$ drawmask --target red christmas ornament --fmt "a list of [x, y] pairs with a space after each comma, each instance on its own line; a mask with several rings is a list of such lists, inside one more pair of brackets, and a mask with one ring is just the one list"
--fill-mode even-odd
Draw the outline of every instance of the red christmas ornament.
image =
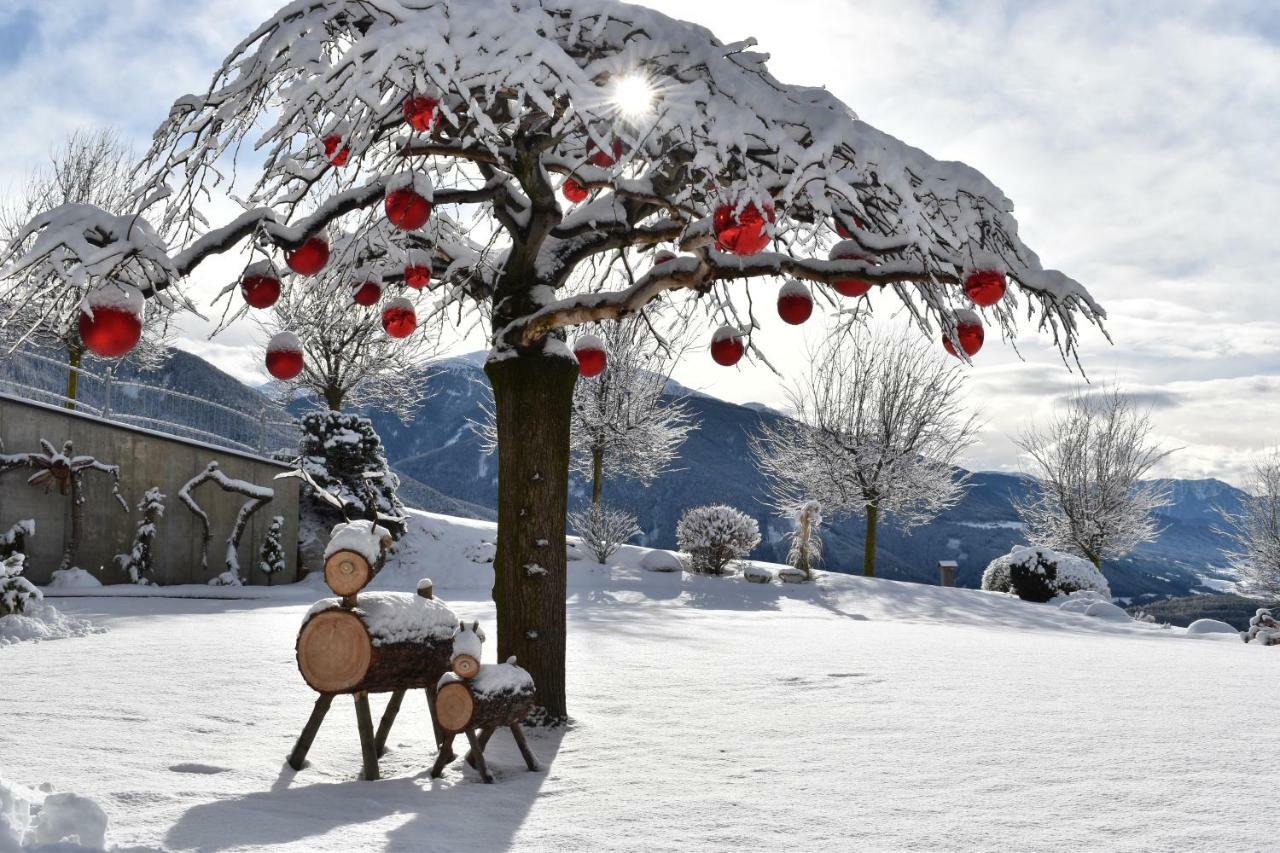
[[406, 284], [413, 289], [420, 290], [430, 285], [432, 273], [432, 269], [429, 265], [421, 264], [410, 264], [405, 267], [404, 272], [404, 279]]
[[[963, 351], [970, 357], [976, 354], [981, 348], [984, 342], [985, 332], [979, 317], [976, 313], [962, 309], [955, 312], [956, 320], [956, 336]], [[942, 340], [944, 348], [951, 356], [959, 357], [954, 345], [944, 329]]]
[[365, 281], [356, 287], [353, 293], [353, 301], [357, 304], [368, 307], [376, 304], [380, 299], [382, 291], [382, 287], [380, 282], [371, 279]]
[[731, 204], [724, 204], [717, 207], [713, 219], [713, 227], [717, 240], [717, 246], [719, 250], [742, 256], [750, 256], [758, 253], [768, 245], [770, 238], [766, 231], [766, 224], [775, 222], [775, 214], [773, 205], [765, 204], [763, 215], [754, 203], [749, 203], [741, 212], [735, 213], [735, 206]]
[[382, 314], [382, 325], [387, 334], [391, 337], [399, 339], [407, 337], [416, 329], [416, 315], [413, 304], [407, 299], [402, 297], [390, 300], [384, 308]]
[[416, 132], [430, 132], [437, 119], [438, 99], [423, 95], [410, 95], [404, 100], [402, 108], [405, 121]]
[[796, 280], [791, 280], [782, 287], [779, 293], [777, 304], [777, 309], [780, 317], [788, 324], [797, 325], [804, 323], [811, 315], [813, 311], [813, 301], [809, 291], [803, 284]]
[[661, 250], [655, 253], [653, 261], [653, 265], [656, 266], [664, 264], [676, 259], [678, 255], [668, 250]]
[[350, 154], [349, 148], [343, 144], [343, 138], [339, 135], [330, 135], [323, 140], [323, 145], [325, 156], [334, 167], [343, 167], [348, 161]]
[[117, 358], [125, 355], [134, 348], [140, 339], [142, 332], [143, 297], [137, 290], [128, 285], [112, 281], [102, 285], [87, 295], [82, 304], [78, 324], [79, 335], [85, 346], [97, 356], [105, 358]]
[[[849, 240], [853, 239], [853, 234], [841, 220], [837, 219], [835, 225], [835, 230], [842, 240]], [[859, 217], [852, 217], [855, 226], [859, 229], [865, 230], [866, 225]]]
[[303, 370], [303, 356], [301, 344], [297, 336], [291, 332], [281, 332], [272, 337], [267, 348], [265, 361], [268, 372], [275, 378], [286, 381], [295, 378]]
[[329, 259], [330, 251], [328, 240], [323, 236], [316, 236], [308, 239], [297, 249], [286, 254], [286, 262], [290, 269], [301, 275], [307, 276], [314, 275], [322, 270]]
[[419, 229], [428, 221], [433, 207], [432, 203], [414, 190], [406, 187], [389, 192], [386, 196], [384, 205], [388, 220], [400, 230], [413, 231]]
[[278, 300], [281, 289], [281, 282], [273, 267], [266, 265], [255, 264], [247, 270], [241, 282], [241, 292], [247, 304], [256, 309], [264, 309], [270, 307]]
[[624, 143], [619, 139], [615, 138], [611, 144], [611, 153], [599, 149], [594, 140], [588, 140], [587, 151], [593, 164], [601, 168], [611, 168], [623, 155], [626, 149]]
[[[832, 247], [829, 256], [830, 260], [856, 260], [871, 261], [870, 257], [861, 251], [857, 243], [851, 240], [845, 240]], [[861, 279], [841, 279], [831, 284], [838, 294], [848, 297], [860, 297], [869, 292], [872, 286], [871, 282]]]
[[994, 305], [1002, 299], [1006, 291], [1006, 276], [1002, 271], [989, 269], [971, 271], [966, 277], [963, 284], [965, 293], [974, 304], [980, 307], [988, 307]]
[[571, 178], [565, 181], [562, 187], [562, 194], [568, 201], [574, 204], [582, 203], [589, 196], [589, 190], [575, 180]]
[[599, 337], [593, 334], [584, 334], [577, 339], [574, 348], [574, 353], [578, 360], [580, 376], [586, 378], [595, 376], [603, 372], [606, 366], [607, 359], [605, 345]]
[[745, 346], [740, 331], [732, 326], [725, 325], [720, 327], [714, 334], [710, 348], [713, 359], [722, 366], [733, 366], [741, 359], [745, 351]]

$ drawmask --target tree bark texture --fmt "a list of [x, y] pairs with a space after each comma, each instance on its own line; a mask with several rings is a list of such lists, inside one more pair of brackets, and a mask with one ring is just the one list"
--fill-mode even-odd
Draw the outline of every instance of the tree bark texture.
[[875, 559], [877, 527], [879, 511], [876, 503], [866, 504], [866, 534], [865, 539], [863, 573], [865, 577], [875, 577]]
[[599, 507], [602, 499], [603, 475], [603, 458], [604, 454], [602, 448], [595, 448], [592, 452], [593, 459], [592, 502], [593, 506]]
[[65, 395], [67, 399], [63, 406], [69, 409], [75, 410], [78, 391], [79, 368], [81, 364], [84, 350], [80, 347], [70, 346], [68, 352], [69, 370]]

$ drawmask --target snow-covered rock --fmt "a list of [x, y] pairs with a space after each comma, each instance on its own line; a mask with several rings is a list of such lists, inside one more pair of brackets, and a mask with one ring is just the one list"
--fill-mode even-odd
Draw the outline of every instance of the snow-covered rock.
[[496, 546], [494, 542], [490, 541], [481, 541], [469, 547], [466, 552], [467, 559], [478, 564], [492, 564], [496, 556]]
[[1186, 629], [1186, 633], [1191, 635], [1214, 634], [1230, 634], [1239, 636], [1241, 632], [1229, 624], [1219, 620], [1204, 618], [1193, 621]]
[[675, 553], [664, 550], [652, 550], [645, 554], [640, 563], [640, 567], [646, 571], [663, 573], [678, 572], [682, 570], [682, 565], [680, 559]]
[[48, 585], [50, 587], [63, 589], [74, 588], [97, 588], [103, 585], [98, 579], [84, 569], [79, 568], [55, 569]]
[[778, 572], [779, 579], [784, 583], [795, 584], [804, 583], [810, 579], [803, 570], [793, 567], [787, 567]]
[[[768, 584], [773, 580], [774, 574], [770, 569], [754, 564], [750, 564], [743, 569], [743, 578], [749, 582], [761, 584]], [[801, 573], [800, 572], [803, 580], [803, 573]]]
[[1057, 606], [1060, 610], [1083, 614], [1093, 604], [1099, 602], [1106, 602], [1110, 600], [1095, 590], [1079, 590], [1068, 594], [1060, 595], [1052, 599], [1049, 603]]
[[1084, 610], [1084, 614], [1091, 617], [1116, 622], [1132, 622], [1130, 615], [1122, 608], [1110, 602], [1100, 601], [1091, 604]]

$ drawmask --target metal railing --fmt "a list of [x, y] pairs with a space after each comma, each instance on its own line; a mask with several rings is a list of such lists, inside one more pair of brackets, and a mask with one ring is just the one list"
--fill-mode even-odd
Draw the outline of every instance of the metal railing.
[[300, 424], [281, 406], [263, 397], [249, 409], [245, 410], [179, 390], [116, 375], [115, 371], [78, 368], [76, 400], [65, 396], [70, 365], [65, 361], [27, 350], [0, 353], [0, 392], [32, 401], [61, 406], [108, 420], [219, 446], [264, 455], [280, 449], [297, 449]]

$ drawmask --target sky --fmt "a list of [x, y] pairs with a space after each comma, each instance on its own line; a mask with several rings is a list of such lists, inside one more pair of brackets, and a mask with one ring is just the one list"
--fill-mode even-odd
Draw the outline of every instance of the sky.
[[[1280, 135], [1280, 6], [1270, 0], [1082, 2], [943, 0], [736, 0], [649, 0], [645, 5], [710, 27], [726, 42], [754, 36], [776, 76], [787, 83], [826, 86], [870, 123], [943, 160], [961, 160], [985, 172], [1015, 203], [1021, 236], [1045, 262], [1084, 283], [1107, 310], [1106, 332], [1085, 329], [1080, 344], [1083, 377], [1025, 323], [1013, 349], [993, 335], [967, 372], [970, 403], [987, 425], [965, 463], [976, 469], [1016, 470], [1020, 464], [1011, 436], [1052, 411], [1085, 381], [1118, 384], [1149, 408], [1158, 442], [1172, 452], [1159, 473], [1242, 482], [1253, 457], [1280, 441], [1280, 299], [1273, 272], [1280, 264], [1280, 175], [1275, 156]], [[16, 186], [65, 133], [78, 127], [112, 126], [142, 149], [176, 97], [202, 88], [226, 51], [279, 5], [275, 0], [5, 0], [0, 18], [0, 192]], [[685, 385], [730, 400], [785, 406], [787, 386], [800, 376], [822, 329], [814, 322], [799, 330], [771, 321], [755, 336], [781, 375], [760, 364], [725, 370], [699, 348], [683, 358], [674, 376]], [[178, 343], [253, 385], [263, 381], [260, 330], [244, 322], [209, 340], [209, 324], [187, 317]], [[198, 301], [238, 275], [239, 261], [229, 257], [200, 270], [191, 286]], [[901, 324], [889, 299], [877, 306], [877, 324]], [[482, 339], [449, 342], [455, 352], [483, 348]]]

